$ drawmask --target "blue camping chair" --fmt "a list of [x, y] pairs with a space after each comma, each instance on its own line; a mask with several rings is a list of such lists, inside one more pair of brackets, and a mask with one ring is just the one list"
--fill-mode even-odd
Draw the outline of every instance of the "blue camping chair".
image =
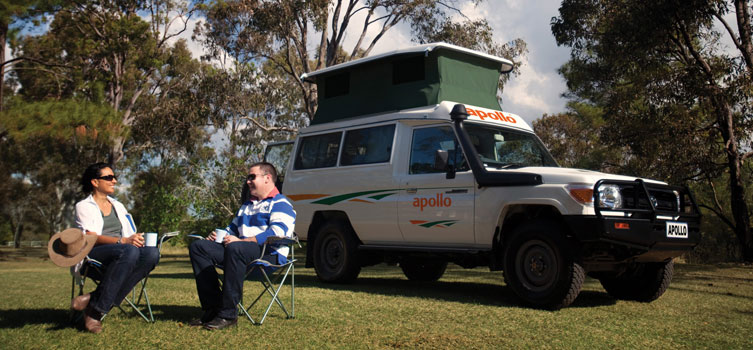
[[[297, 236], [294, 233], [292, 238], [285, 238], [273, 236], [268, 238], [262, 247], [261, 256], [264, 257], [270, 246], [285, 246], [289, 247], [288, 261], [283, 264], [274, 264], [261, 258], [254, 260], [248, 264], [245, 279], [247, 281], [257, 281], [261, 283], [262, 288], [258, 295], [251, 304], [246, 307], [243, 303], [243, 295], [238, 305], [239, 309], [239, 315], [244, 315], [254, 324], [262, 325], [273, 305], [278, 305], [288, 319], [295, 317], [295, 267], [294, 263], [296, 262], [294, 251], [296, 245], [300, 248], [301, 246]], [[260, 304], [265, 296], [269, 296], [269, 301], [261, 317], [258, 322], [251, 316], [251, 310], [255, 305]], [[289, 310], [281, 298], [280, 292], [288, 278], [290, 275], [290, 291]], [[197, 235], [189, 235], [188, 237], [199, 239], [204, 239], [204, 237]], [[244, 287], [244, 295], [248, 289]], [[222, 286], [222, 278], [220, 278], [220, 283]], [[222, 265], [216, 267], [222, 269]]]

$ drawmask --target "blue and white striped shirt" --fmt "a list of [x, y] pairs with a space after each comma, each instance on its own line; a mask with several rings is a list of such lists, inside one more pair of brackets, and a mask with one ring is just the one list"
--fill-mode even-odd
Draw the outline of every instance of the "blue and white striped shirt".
[[[275, 188], [265, 199], [260, 200], [253, 198], [242, 205], [236, 216], [226, 228], [227, 231], [241, 238], [256, 237], [258, 245], [263, 245], [269, 236], [274, 236], [292, 238], [293, 236], [296, 214], [290, 201]], [[287, 255], [290, 249], [286, 246], [278, 247], [270, 246], [274, 251], [270, 254], [278, 254], [278, 263], [282, 264], [287, 262]]]

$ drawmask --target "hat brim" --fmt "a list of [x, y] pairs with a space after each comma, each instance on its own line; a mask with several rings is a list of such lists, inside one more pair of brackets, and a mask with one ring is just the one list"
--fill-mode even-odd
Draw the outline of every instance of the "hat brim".
[[[63, 231], [59, 232], [52, 236], [48, 243], [48, 253], [51, 261], [61, 267], [69, 267], [77, 264], [89, 253], [96, 243], [97, 235], [84, 235], [80, 229], [76, 228], [70, 228]], [[60, 242], [60, 238], [65, 232], [75, 230], [84, 237], [85, 241], [84, 246], [79, 253], [71, 257], [63, 255], [56, 250], [57, 246]]]

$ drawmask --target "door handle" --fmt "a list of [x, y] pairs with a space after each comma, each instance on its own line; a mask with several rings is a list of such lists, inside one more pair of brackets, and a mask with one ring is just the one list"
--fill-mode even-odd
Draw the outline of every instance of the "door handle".
[[450, 194], [462, 193], [466, 193], [469, 191], [466, 189], [454, 189], [452, 190], [444, 192]]

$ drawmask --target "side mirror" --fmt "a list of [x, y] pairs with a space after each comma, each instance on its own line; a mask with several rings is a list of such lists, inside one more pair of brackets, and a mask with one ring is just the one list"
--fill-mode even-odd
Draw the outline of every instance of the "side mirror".
[[442, 171], [445, 170], [448, 164], [449, 155], [447, 151], [439, 149], [440, 150], [436, 150], [434, 164], [434, 169]]
[[455, 179], [455, 168], [448, 165], [449, 154], [447, 151], [439, 149], [441, 150], [436, 150], [434, 164], [434, 169], [441, 171], [446, 171], [446, 179]]

